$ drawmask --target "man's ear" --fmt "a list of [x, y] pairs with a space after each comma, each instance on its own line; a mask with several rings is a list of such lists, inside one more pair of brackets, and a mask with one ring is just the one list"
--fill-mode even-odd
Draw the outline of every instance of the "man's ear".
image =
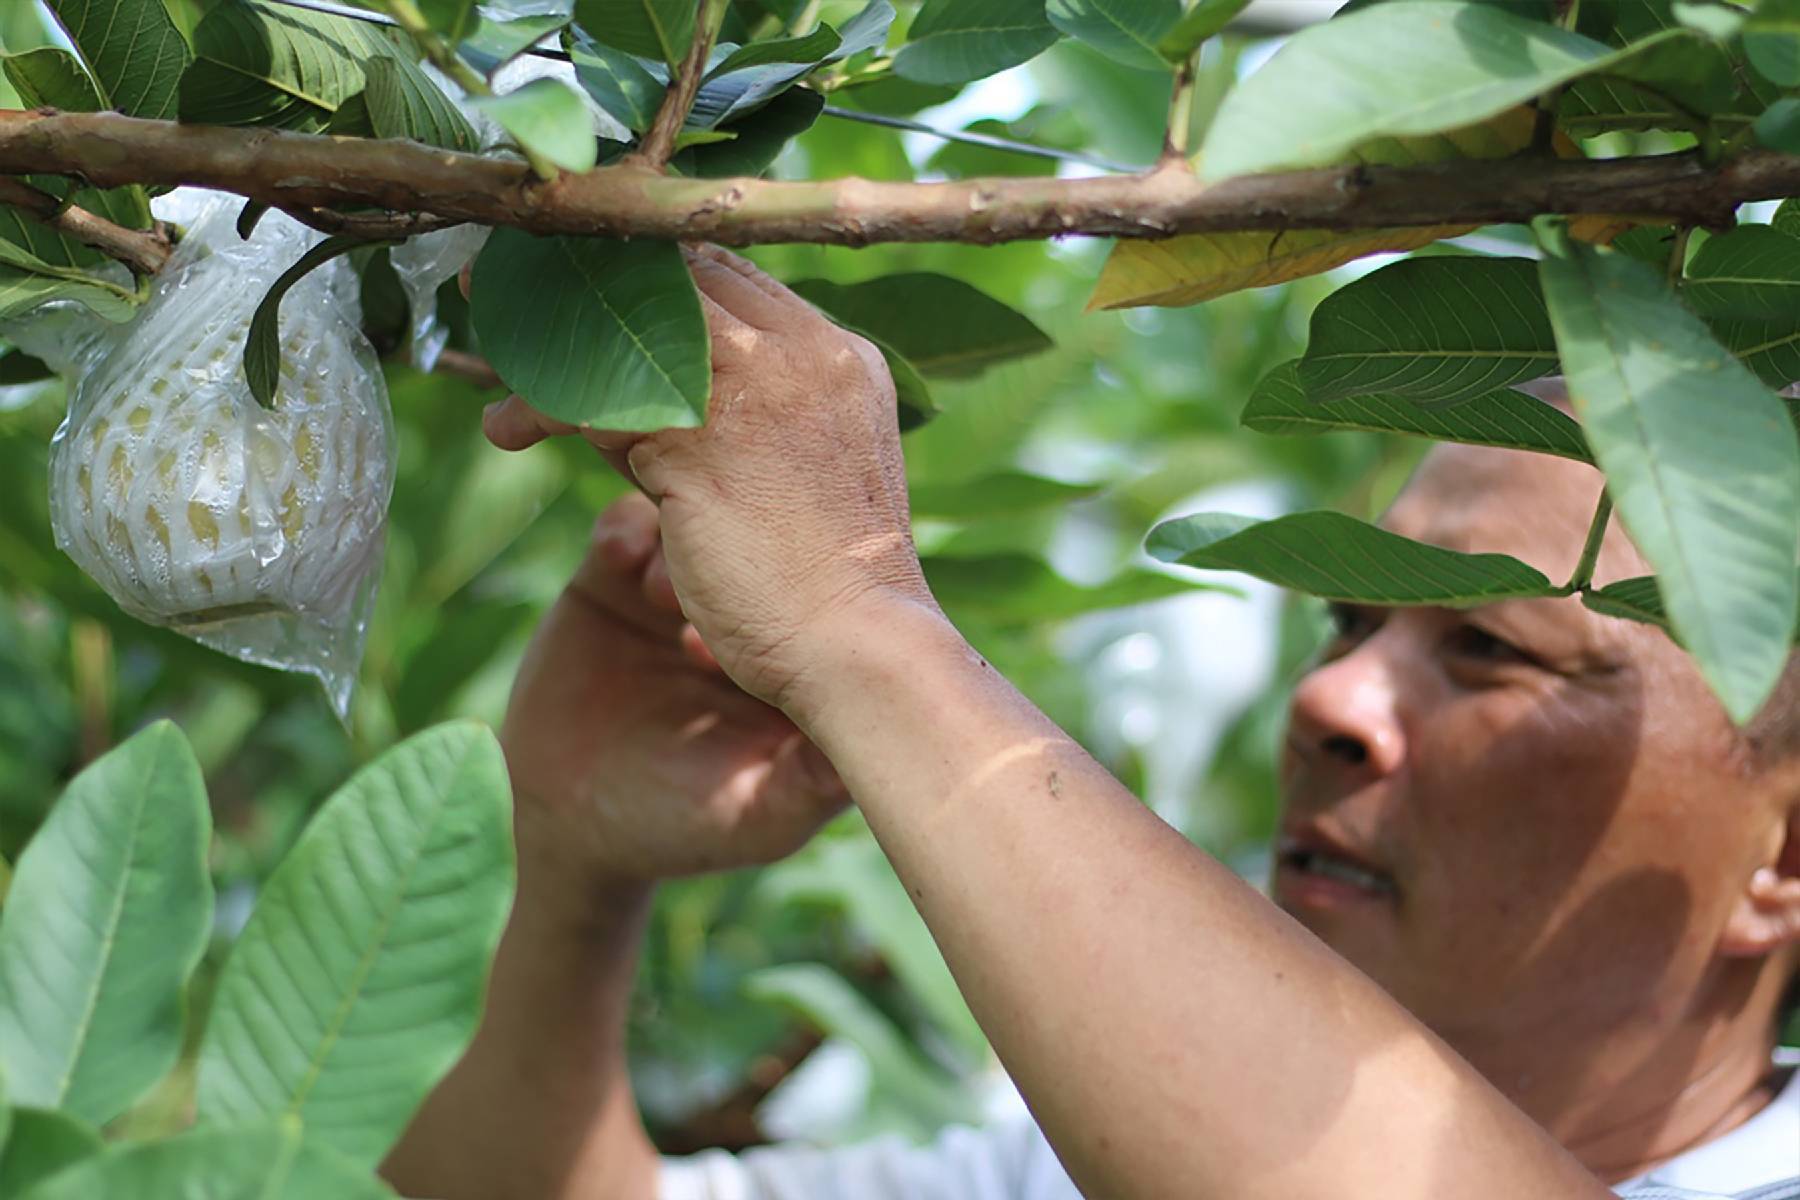
[[1788, 803], [1786, 820], [1776, 827], [1771, 838], [1773, 853], [1764, 864], [1758, 867], [1740, 891], [1721, 936], [1720, 953], [1737, 957], [1765, 957], [1780, 952], [1785, 946], [1800, 945], [1800, 797]]

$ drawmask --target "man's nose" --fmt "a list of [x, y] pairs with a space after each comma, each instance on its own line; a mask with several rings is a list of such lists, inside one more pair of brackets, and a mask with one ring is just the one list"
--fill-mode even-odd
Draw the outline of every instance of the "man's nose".
[[1317, 667], [1301, 680], [1292, 700], [1289, 735], [1295, 751], [1320, 767], [1328, 763], [1377, 778], [1396, 772], [1404, 758], [1405, 742], [1400, 716], [1398, 688], [1393, 670], [1376, 648], [1366, 643], [1342, 657]]

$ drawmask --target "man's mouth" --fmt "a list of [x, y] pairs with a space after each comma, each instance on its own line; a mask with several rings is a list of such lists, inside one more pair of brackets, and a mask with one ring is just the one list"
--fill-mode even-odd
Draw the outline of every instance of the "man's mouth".
[[1283, 837], [1276, 855], [1278, 890], [1290, 893], [1300, 890], [1320, 890], [1329, 892], [1338, 888], [1347, 888], [1373, 897], [1392, 898], [1398, 894], [1394, 880], [1371, 865], [1353, 858], [1346, 852], [1319, 844], [1312, 838]]

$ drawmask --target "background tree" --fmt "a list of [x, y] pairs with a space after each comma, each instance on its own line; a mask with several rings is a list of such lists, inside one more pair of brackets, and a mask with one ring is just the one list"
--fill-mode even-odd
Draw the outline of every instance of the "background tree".
[[[128, 322], [182, 232], [151, 220], [150, 197], [192, 183], [244, 196], [244, 228], [273, 207], [328, 235], [305, 263], [349, 251], [368, 337], [385, 354], [400, 447], [385, 564], [354, 709], [341, 727], [308, 685], [223, 658], [123, 615], [52, 543], [44, 449], [62, 413], [63, 385], [18, 349], [0, 359], [0, 846], [18, 871], [0, 926], [0, 1060], [6, 1073], [0, 1181], [39, 1196], [130, 1195], [191, 1171], [346, 1194], [467, 1035], [506, 882], [502, 782], [486, 735], [445, 717], [497, 717], [524, 636], [570, 569], [593, 511], [621, 487], [572, 446], [502, 457], [480, 442], [474, 403], [504, 382], [563, 419], [626, 429], [699, 423], [707, 402], [706, 337], [674, 238], [738, 245], [887, 353], [899, 386], [918, 532], [933, 589], [982, 650], [1119, 769], [1222, 855], [1244, 854], [1269, 834], [1279, 684], [1236, 711], [1204, 778], [1169, 760], [1144, 725], [1187, 666], [1158, 671], [1119, 633], [1155, 615], [1067, 626], [1065, 618], [1194, 591], [1136, 554], [1245, 573], [1308, 593], [1363, 602], [1467, 604], [1501, 596], [1560, 595], [1672, 629], [1740, 721], [1766, 697], [1794, 637], [1800, 458], [1782, 388], [1800, 378], [1800, 206], [1800, 174], [1800, 4], [1664, 0], [1360, 1], [1267, 56], [1236, 0], [585, 0], [476, 6], [469, 0], [51, 0], [0, 14], [0, 321], [59, 300]], [[794, 860], [761, 874], [685, 881], [660, 893], [638, 1013], [639, 1082], [653, 1128], [671, 1150], [756, 1140], [766, 1092], [825, 1037], [858, 1050], [877, 1081], [839, 1137], [977, 1116], [992, 1066], [981, 1037], [874, 844], [852, 816]], [[1369, 523], [1430, 439], [1502, 445], [1596, 462], [1610, 482], [1593, 530], [1621, 518], [1658, 572], [1654, 581], [1551, 580], [1504, 556], [1451, 554], [1379, 532]], [[360, 1064], [334, 1058], [306, 1011], [379, 1021], [384, 988], [333, 970], [338, 954], [392, 966], [394, 945], [356, 925], [319, 940], [317, 888], [351, 870], [345, 824], [377, 792], [394, 804], [395, 856], [456, 878], [457, 954], [437, 1016], [379, 1051], [397, 1070], [378, 1099], [335, 1092]], [[417, 317], [391, 264], [394, 240], [466, 222], [492, 226], [467, 307], [452, 284], [433, 296], [449, 349], [405, 363]], [[35, 948], [85, 903], [118, 914], [117, 937], [53, 979]], [[246, 405], [270, 400], [300, 289], [244, 333]], [[1238, 481], [1270, 509], [1331, 505], [1262, 522], [1213, 512], [1150, 526], [1199, 488]], [[483, 828], [452, 847], [427, 817], [450, 794], [482, 797]], [[1312, 609], [1284, 609], [1275, 676], [1288, 679], [1314, 643]], [[1560, 369], [1572, 378], [1581, 426], [1510, 389]], [[358, 895], [427, 924], [445, 917], [379, 874]], [[57, 1021], [96, 996], [100, 1012], [132, 1014], [77, 1037]], [[420, 795], [382, 792], [401, 761], [436, 763]], [[90, 1074], [110, 1038], [142, 1049], [129, 1070]], [[1412, 252], [1372, 271], [1335, 269], [1383, 250]], [[107, 754], [117, 738], [164, 714], [187, 734], [158, 725]], [[345, 1122], [337, 1104], [362, 1102], [380, 1118]], [[908, 132], [920, 112], [954, 139]], [[371, 758], [340, 800], [315, 802]]]

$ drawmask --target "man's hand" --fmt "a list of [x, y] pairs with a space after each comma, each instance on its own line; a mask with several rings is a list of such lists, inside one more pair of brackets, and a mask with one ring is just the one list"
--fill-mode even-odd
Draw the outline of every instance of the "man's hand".
[[[718, 662], [744, 689], [776, 706], [791, 706], [817, 656], [816, 641], [835, 616], [872, 600], [898, 598], [935, 610], [913, 549], [891, 378], [879, 352], [867, 341], [834, 326], [798, 296], [742, 259], [715, 248], [688, 252], [711, 330], [714, 379], [709, 414], [704, 428], [637, 435], [580, 431], [657, 501], [669, 575], [687, 617]], [[497, 445], [514, 450], [575, 428], [549, 420], [515, 397], [489, 413], [486, 432]]]
[[719, 671], [686, 625], [671, 587], [658, 536], [656, 507], [633, 494], [615, 503], [597, 522], [588, 556], [541, 626], [521, 666], [502, 734], [514, 780], [522, 854], [583, 885], [648, 882], [676, 875], [772, 861], [794, 851], [846, 802], [842, 786], [824, 758], [781, 713], [744, 693]]

